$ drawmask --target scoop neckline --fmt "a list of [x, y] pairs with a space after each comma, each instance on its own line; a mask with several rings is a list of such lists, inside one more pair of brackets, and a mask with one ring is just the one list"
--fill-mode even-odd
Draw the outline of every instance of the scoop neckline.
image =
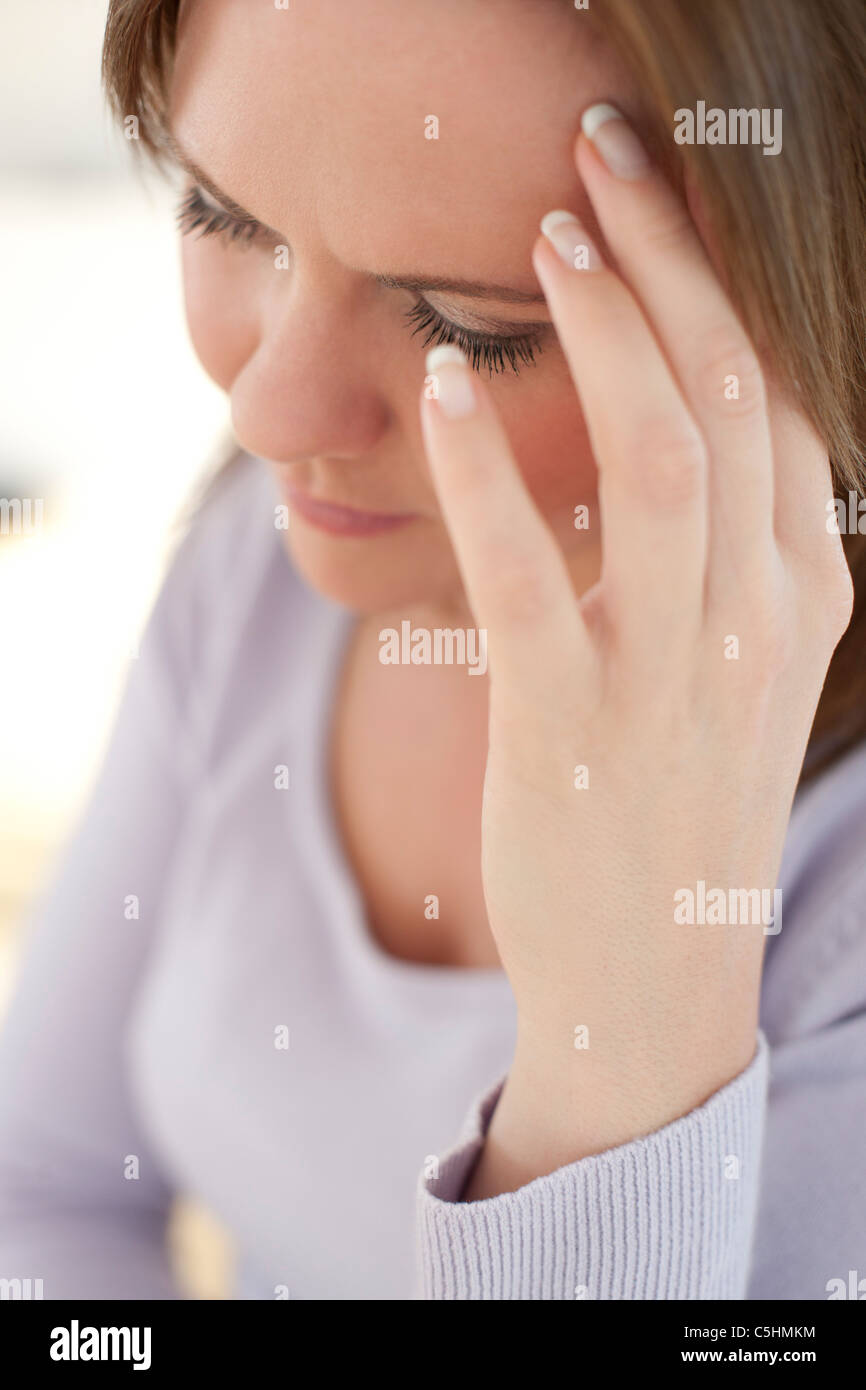
[[313, 736], [310, 741], [311, 755], [310, 777], [316, 836], [323, 852], [326, 877], [338, 885], [343, 901], [341, 916], [348, 926], [347, 937], [357, 953], [370, 965], [399, 980], [440, 988], [445, 984], [452, 988], [485, 992], [511, 990], [507, 974], [501, 966], [467, 967], [406, 960], [385, 950], [371, 931], [361, 890], [342, 841], [330, 792], [329, 762], [330, 746], [340, 680], [357, 620], [350, 610], [331, 604], [332, 615], [328, 639], [313, 699]]

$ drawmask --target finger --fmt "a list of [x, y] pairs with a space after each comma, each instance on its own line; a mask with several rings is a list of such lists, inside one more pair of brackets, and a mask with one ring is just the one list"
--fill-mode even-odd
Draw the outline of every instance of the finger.
[[770, 406], [771, 431], [775, 449], [780, 458], [780, 474], [775, 499], [775, 518], [782, 548], [806, 559], [815, 554], [817, 539], [828, 534], [827, 522], [833, 515], [831, 504], [833, 493], [832, 476], [826, 448], [804, 416], [779, 393], [772, 398]]
[[635, 132], [616, 109], [604, 103], [585, 111], [576, 150], [577, 167], [618, 269], [635, 294], [670, 363], [708, 447], [710, 462], [708, 592], [727, 601], [731, 587], [743, 588], [743, 579], [757, 579], [773, 557], [773, 458], [765, 384], [758, 357], [715, 272], [686, 205], [647, 156]]
[[852, 580], [842, 542], [842, 535], [859, 529], [859, 512], [855, 501], [853, 515], [850, 500], [844, 493], [839, 504], [834, 500], [832, 472], [826, 446], [801, 411], [781, 394], [771, 392], [770, 418], [774, 449], [781, 462], [776, 493], [776, 533], [785, 538], [780, 544], [782, 556], [825, 631], [838, 638], [851, 620]]
[[424, 442], [436, 492], [454, 548], [469, 602], [479, 625], [487, 630], [491, 678], [534, 696], [550, 690], [551, 680], [568, 682], [588, 671], [593, 662], [592, 650], [561, 550], [533, 502], [520, 473], [502, 425], [488, 394], [470, 368], [464, 354], [455, 346], [441, 346], [427, 354], [427, 374], [435, 389], [425, 388], [420, 402]]
[[706, 550], [706, 449], [661, 351], [635, 299], [617, 274], [606, 268], [584, 229], [571, 214], [556, 212], [542, 220], [544, 234], [533, 247], [533, 263], [545, 293], [580, 399], [598, 468], [603, 544], [603, 584], [616, 628], [635, 652], [658, 653], [661, 634], [669, 657], [692, 649], [702, 619]]

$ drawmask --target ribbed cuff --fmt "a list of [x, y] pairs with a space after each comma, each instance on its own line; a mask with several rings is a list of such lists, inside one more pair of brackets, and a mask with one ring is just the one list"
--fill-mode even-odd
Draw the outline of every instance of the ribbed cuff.
[[747, 1068], [699, 1108], [646, 1137], [570, 1164], [515, 1191], [470, 1204], [459, 1198], [483, 1142], [505, 1078], [474, 1103], [459, 1144], [442, 1158], [438, 1177], [418, 1180], [419, 1296], [425, 1299], [542, 1300], [546, 1299], [687, 1300], [744, 1298], [747, 1283], [760, 1175], [760, 1161], [769, 1068], [769, 1047], [759, 1030], [756, 1054]]

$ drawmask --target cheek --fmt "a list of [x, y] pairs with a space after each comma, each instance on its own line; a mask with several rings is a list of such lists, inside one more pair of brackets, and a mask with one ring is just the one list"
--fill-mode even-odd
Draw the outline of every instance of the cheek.
[[249, 307], [255, 301], [243, 283], [242, 267], [238, 266], [236, 257], [231, 262], [223, 247], [201, 239], [185, 238], [182, 244], [181, 257], [186, 317], [190, 335], [195, 351], [205, 371], [226, 392], [257, 347], [259, 333], [255, 312]]
[[500, 406], [514, 451], [528, 487], [539, 509], [558, 531], [564, 526], [566, 531], [573, 528], [574, 506], [583, 503], [594, 507], [597, 491], [597, 473], [578, 398], [564, 362], [559, 361], [543, 386], [516, 395], [510, 409]]

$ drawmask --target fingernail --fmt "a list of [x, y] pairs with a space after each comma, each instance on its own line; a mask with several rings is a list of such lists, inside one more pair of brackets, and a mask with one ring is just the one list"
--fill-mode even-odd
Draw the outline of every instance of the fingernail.
[[433, 380], [433, 397], [446, 417], [453, 419], [466, 418], [476, 411], [476, 398], [467, 358], [460, 348], [455, 345], [440, 345], [430, 350], [426, 356], [426, 372]]
[[597, 249], [579, 221], [572, 213], [564, 210], [555, 210], [545, 215], [540, 224], [540, 230], [550, 242], [566, 265], [573, 269], [584, 270], [596, 270], [601, 268], [603, 263]]
[[648, 171], [650, 162], [642, 144], [627, 121], [615, 107], [605, 103], [600, 103], [587, 108], [581, 119], [581, 130], [593, 143], [610, 172], [617, 177], [625, 179], [637, 179]]

